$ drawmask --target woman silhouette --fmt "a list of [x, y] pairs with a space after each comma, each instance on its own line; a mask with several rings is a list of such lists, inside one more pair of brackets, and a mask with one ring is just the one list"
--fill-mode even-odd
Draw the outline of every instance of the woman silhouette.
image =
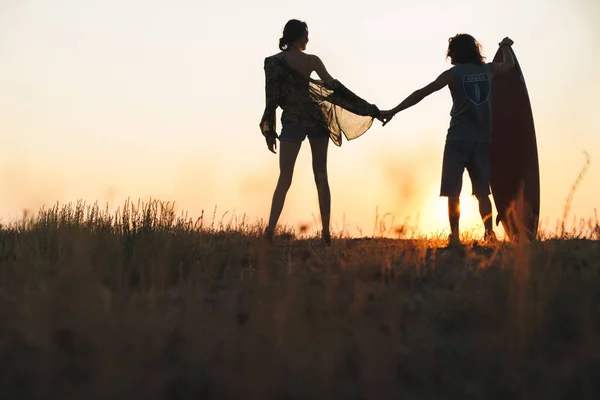
[[[325, 244], [330, 245], [330, 217], [331, 199], [327, 171], [327, 161], [328, 143], [330, 138], [338, 147], [342, 142], [342, 132], [349, 141], [369, 130], [374, 118], [380, 118], [380, 112], [378, 108], [355, 95], [330, 75], [319, 57], [304, 52], [309, 41], [307, 23], [293, 19], [286, 23], [279, 44], [280, 52], [265, 59], [264, 65], [266, 80], [266, 106], [260, 125], [269, 150], [275, 154], [277, 145], [276, 139], [280, 140], [279, 157], [280, 174], [273, 196], [269, 220], [264, 237], [272, 244], [274, 231], [284, 205], [286, 195], [291, 184], [295, 162], [303, 141], [307, 136], [311, 147], [313, 172], [317, 190], [322, 223], [322, 237]], [[282, 128], [280, 137], [276, 132], [276, 107], [281, 107], [283, 111], [281, 119]], [[310, 79], [312, 72], [317, 74], [321, 80]]]

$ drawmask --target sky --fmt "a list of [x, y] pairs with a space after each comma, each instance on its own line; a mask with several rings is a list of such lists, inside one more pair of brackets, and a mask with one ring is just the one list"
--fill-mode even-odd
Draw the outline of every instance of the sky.
[[[306, 52], [319, 55], [332, 75], [362, 97], [386, 110], [451, 66], [444, 58], [448, 38], [459, 32], [471, 33], [480, 41], [490, 61], [503, 37], [511, 37], [528, 86], [536, 126], [541, 174], [541, 221], [544, 229], [553, 230], [563, 214], [566, 198], [585, 161], [584, 151], [590, 155], [592, 164], [574, 196], [569, 219], [591, 218], [599, 205], [600, 159], [600, 81], [597, 77], [600, 2], [594, 0], [418, 1], [371, 1], [367, 4], [343, 0], [291, 2], [269, 0], [205, 2], [181, 0], [0, 0], [0, 220], [5, 223], [21, 216], [23, 211], [83, 200], [116, 208], [128, 198], [172, 201], [191, 216], [216, 213], [217, 219], [257, 221], [267, 218], [278, 173], [278, 158], [267, 150], [258, 126], [265, 106], [263, 59], [278, 52], [277, 43], [287, 19], [296, 18], [307, 21], [311, 38]], [[450, 92], [443, 89], [397, 116], [384, 128], [377, 121], [365, 135], [338, 148], [331, 143], [328, 162], [332, 201], [332, 228], [353, 235], [372, 235], [405, 223], [428, 235], [447, 230], [446, 202], [438, 196], [443, 148], [451, 104]], [[306, 224], [317, 230], [319, 215], [316, 191], [312, 176], [308, 141], [302, 148], [280, 222], [287, 225]], [[467, 173], [462, 191], [463, 229], [483, 231]]]

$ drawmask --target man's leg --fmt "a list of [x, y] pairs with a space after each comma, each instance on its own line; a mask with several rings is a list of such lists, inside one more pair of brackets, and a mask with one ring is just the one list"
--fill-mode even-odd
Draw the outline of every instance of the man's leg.
[[495, 237], [493, 230], [492, 205], [490, 199], [490, 154], [489, 145], [485, 144], [479, 144], [474, 147], [472, 156], [467, 164], [467, 169], [471, 179], [473, 190], [473, 194], [478, 198], [480, 215], [484, 224], [485, 230], [485, 236], [486, 240], [493, 240]]
[[460, 197], [448, 197], [448, 210], [449, 220], [451, 232], [451, 240], [459, 240], [459, 231], [460, 209]]
[[486, 238], [493, 234], [493, 227], [492, 210], [492, 206], [491, 201], [488, 195], [484, 196], [478, 196], [479, 205], [479, 209], [482, 220], [484, 224]]
[[464, 143], [460, 141], [447, 141], [445, 145], [442, 172], [442, 178], [440, 196], [448, 197], [448, 211], [451, 234], [449, 239], [451, 245], [459, 242], [460, 232], [459, 228], [460, 212], [460, 194], [462, 187], [462, 177], [464, 170], [466, 160], [464, 150]]

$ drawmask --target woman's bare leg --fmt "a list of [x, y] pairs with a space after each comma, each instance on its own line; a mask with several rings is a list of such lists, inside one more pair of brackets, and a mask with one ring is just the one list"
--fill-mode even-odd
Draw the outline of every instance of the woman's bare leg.
[[328, 182], [327, 165], [327, 154], [329, 141], [329, 137], [313, 139], [310, 140], [312, 156], [312, 164], [315, 182], [317, 187], [319, 204], [323, 230], [323, 235], [324, 239], [328, 238], [330, 233], [330, 224], [331, 196]]
[[276, 188], [274, 192], [272, 202], [267, 232], [273, 233], [276, 226], [283, 208], [285, 198], [292, 181], [293, 173], [295, 164], [302, 142], [296, 142], [280, 141], [279, 146], [279, 161], [280, 173]]

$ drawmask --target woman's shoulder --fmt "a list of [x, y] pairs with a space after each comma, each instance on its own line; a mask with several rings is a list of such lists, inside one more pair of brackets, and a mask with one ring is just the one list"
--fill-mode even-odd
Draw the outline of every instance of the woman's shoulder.
[[264, 67], [271, 70], [272, 69], [276, 69], [281, 66], [282, 61], [284, 61], [283, 57], [282, 57], [281, 53], [280, 53], [273, 55], [269, 56], [264, 59]]
[[323, 63], [319, 56], [315, 54], [308, 54], [307, 52], [306, 56], [307, 55], [309, 62], [310, 68], [314, 70], [315, 69], [322, 65]]
[[[269, 60], [269, 61], [273, 60], [274, 61], [284, 61], [285, 59], [285, 53], [286, 52], [282, 51], [273, 55], [265, 57], [265, 61]], [[304, 53], [305, 56], [310, 60], [321, 60], [318, 56], [314, 54]]]
[[283, 60], [284, 58], [283, 51], [278, 53], [268, 56], [265, 58], [265, 61], [276, 61]]

